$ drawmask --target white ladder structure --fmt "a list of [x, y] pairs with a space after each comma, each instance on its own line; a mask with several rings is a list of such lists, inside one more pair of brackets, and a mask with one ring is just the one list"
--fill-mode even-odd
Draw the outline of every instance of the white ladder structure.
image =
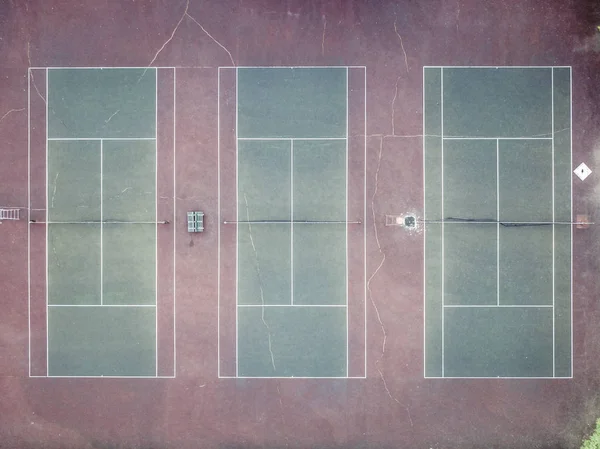
[[20, 220], [19, 209], [15, 208], [0, 208], [0, 221], [5, 220]]

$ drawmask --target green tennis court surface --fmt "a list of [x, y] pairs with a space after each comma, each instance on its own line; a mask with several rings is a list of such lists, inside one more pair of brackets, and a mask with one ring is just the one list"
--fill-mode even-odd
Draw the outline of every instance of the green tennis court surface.
[[347, 68], [239, 68], [237, 72], [237, 221], [237, 375], [243, 377], [344, 377], [348, 376], [347, 283]]
[[571, 266], [572, 217], [571, 212], [571, 76], [569, 68], [476, 68], [424, 67], [425, 308], [425, 377], [572, 377]]
[[48, 376], [156, 376], [156, 241], [156, 71], [136, 69], [49, 69], [47, 82], [48, 96], [47, 159], [47, 268]]

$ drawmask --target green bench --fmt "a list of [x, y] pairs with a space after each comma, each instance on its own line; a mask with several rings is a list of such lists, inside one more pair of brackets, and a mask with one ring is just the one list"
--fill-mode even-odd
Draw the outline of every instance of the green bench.
[[199, 211], [194, 212], [187, 212], [188, 222], [188, 232], [193, 233], [200, 232], [204, 232], [204, 213]]

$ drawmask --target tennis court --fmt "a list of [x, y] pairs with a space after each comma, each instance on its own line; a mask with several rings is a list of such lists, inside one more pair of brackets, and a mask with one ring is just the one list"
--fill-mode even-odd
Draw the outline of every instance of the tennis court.
[[112, 1], [2, 1], [0, 128], [0, 276], [3, 294], [0, 327], [0, 439], [3, 447], [122, 448], [243, 448], [580, 448], [599, 418], [600, 275], [600, 166], [599, 14], [596, 1], [445, 2], [393, 1]]
[[568, 378], [572, 376], [572, 260], [571, 73], [569, 67], [423, 67], [424, 92], [425, 288], [425, 377], [487, 377]]
[[[220, 68], [220, 133], [221, 137], [220, 250], [220, 377], [365, 377], [364, 217], [364, 137], [350, 139], [349, 126], [364, 134], [364, 69], [343, 67], [303, 68], [286, 67], [272, 68]], [[350, 96], [349, 82], [360, 89]], [[361, 258], [353, 264], [349, 262], [350, 253]], [[355, 287], [350, 291], [350, 276]], [[350, 244], [349, 233], [356, 237]]]
[[[31, 126], [34, 132], [30, 157], [33, 213], [29, 224], [32, 285], [30, 293], [32, 341], [30, 357], [30, 374], [35, 376], [98, 377], [155, 377], [163, 374], [165, 366], [159, 369], [160, 345], [172, 343], [173, 337], [159, 340], [159, 331], [168, 333], [168, 329], [159, 327], [159, 313], [173, 314], [173, 297], [166, 301], [167, 292], [159, 288], [159, 272], [162, 282], [174, 283], [172, 275], [158, 257], [158, 251], [173, 244], [173, 210], [158, 202], [159, 184], [158, 97], [158, 71], [137, 69], [36, 69], [38, 79], [44, 76], [46, 99], [44, 147], [35, 132], [43, 127], [34, 114]], [[173, 363], [165, 369], [173, 374]]]

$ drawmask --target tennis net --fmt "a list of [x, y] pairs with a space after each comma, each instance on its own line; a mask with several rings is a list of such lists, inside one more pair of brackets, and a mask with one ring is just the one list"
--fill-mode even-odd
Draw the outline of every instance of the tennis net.
[[226, 225], [231, 224], [359, 224], [363, 223], [359, 220], [351, 221], [344, 221], [342, 220], [338, 221], [334, 220], [330, 221], [324, 220], [242, 220], [234, 221], [226, 220], [222, 223]]
[[167, 220], [161, 221], [137, 221], [115, 220], [93, 220], [71, 221], [49, 221], [29, 220], [29, 223], [34, 224], [60, 224], [64, 225], [91, 224], [140, 224], [161, 225], [165, 225], [171, 223]]
[[498, 224], [504, 227], [526, 227], [541, 226], [564, 225], [593, 225], [593, 222], [583, 221], [509, 221], [497, 220], [489, 218], [475, 218], [453, 217], [447, 217], [441, 220], [417, 220], [421, 223], [426, 224], [440, 224], [447, 223], [470, 224]]

